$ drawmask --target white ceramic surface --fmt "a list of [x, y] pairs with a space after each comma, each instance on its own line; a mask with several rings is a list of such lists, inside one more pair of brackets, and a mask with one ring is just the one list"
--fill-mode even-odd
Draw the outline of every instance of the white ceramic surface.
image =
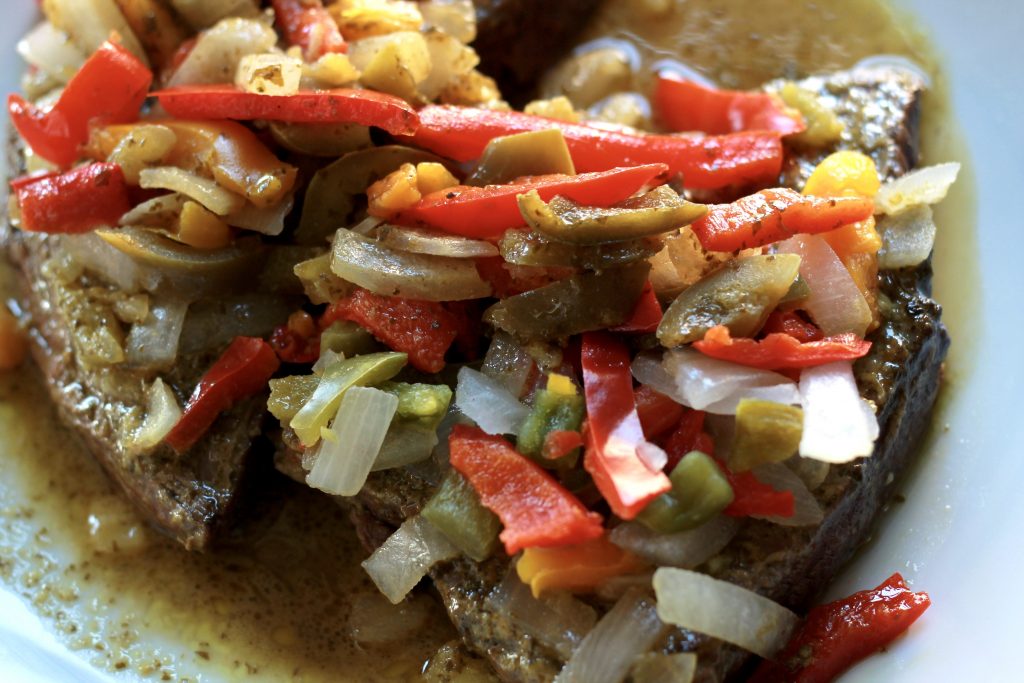
[[[1017, 298], [1022, 294], [1020, 195], [1024, 184], [1024, 5], [1017, 0], [909, 0], [900, 4], [912, 10], [946, 56], [946, 74], [951, 81], [955, 115], [966, 135], [973, 177], [962, 178], [960, 192], [975, 193], [977, 204], [977, 253], [959, 241], [938, 242], [936, 295], [962, 327], [955, 327], [950, 387], [926, 461], [902, 488], [908, 500], [889, 513], [877, 538], [831, 588], [834, 597], [873, 585], [896, 569], [933, 596], [933, 607], [909, 635], [887, 653], [868, 659], [844, 677], [843, 682], [1024, 681], [1019, 655], [1024, 593], [1017, 584], [1020, 566], [1024, 566], [1024, 538], [1017, 506], [1024, 483], [1024, 423], [1015, 412], [1024, 386], [1024, 360], [1018, 335], [1024, 334], [1024, 314]], [[63, 649], [15, 596], [0, 589], [0, 680], [12, 683], [44, 681], [109, 681]], [[4, 93], [16, 89], [21, 66], [12, 46], [30, 25], [35, 2], [7, 2], [0, 33], [0, 88]], [[960, 279], [958, 263], [979, 261], [980, 281]], [[962, 297], [963, 288], [980, 288], [981, 296]]]

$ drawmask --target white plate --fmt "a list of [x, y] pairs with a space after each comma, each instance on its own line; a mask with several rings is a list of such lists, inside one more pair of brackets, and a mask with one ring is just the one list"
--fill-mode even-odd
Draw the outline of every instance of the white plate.
[[[830, 589], [835, 597], [876, 584], [896, 569], [932, 596], [934, 605], [908, 637], [900, 640], [888, 653], [871, 658], [843, 677], [844, 683], [879, 681], [1019, 681], [1020, 613], [1024, 612], [1024, 594], [1016, 585], [1019, 567], [1024, 566], [1024, 537], [1016, 508], [1024, 482], [1024, 421], [1015, 413], [1024, 383], [1024, 358], [1019, 335], [1024, 335], [1021, 274], [1021, 212], [1016, 206], [1024, 189], [1024, 78], [1020, 69], [1024, 66], [1024, 5], [1014, 0], [912, 0], [905, 2], [935, 39], [946, 59], [946, 74], [951, 81], [955, 114], [966, 134], [973, 177], [961, 177], [962, 190], [977, 196], [977, 252], [959, 250], [963, 243], [938, 242], [936, 295], [961, 326], [954, 328], [950, 391], [940, 417], [943, 427], [917, 470], [903, 488], [907, 501], [888, 514], [880, 535]], [[14, 595], [0, 591], [0, 681], [108, 681], [62, 649]], [[0, 45], [12, 46], [32, 21], [34, 2], [9, 2], [0, 29]], [[0, 56], [0, 83], [4, 92], [15, 91], [22, 65], [9, 47]], [[980, 262], [980, 281], [958, 279], [958, 263]], [[981, 296], [962, 297], [961, 292], [978, 288]]]

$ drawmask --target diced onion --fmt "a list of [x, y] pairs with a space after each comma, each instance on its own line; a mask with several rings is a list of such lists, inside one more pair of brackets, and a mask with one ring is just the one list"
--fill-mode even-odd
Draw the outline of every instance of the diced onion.
[[493, 606], [498, 612], [508, 615], [516, 625], [528, 634], [554, 650], [563, 658], [568, 659], [584, 637], [594, 626], [597, 621], [597, 615], [594, 609], [566, 592], [552, 592], [539, 598], [534, 597], [529, 587], [520, 580], [512, 570], [489, 598]]
[[332, 250], [331, 269], [339, 277], [380, 295], [397, 296], [430, 301], [450, 301], [482, 298], [491, 295], [491, 287], [481, 278], [473, 261], [395, 251], [350, 230], [339, 229], [335, 236]]
[[455, 401], [460, 411], [475, 422], [481, 429], [490, 434], [517, 434], [523, 422], [529, 414], [529, 409], [507, 390], [499, 381], [470, 368], [464, 367], [459, 370]]
[[387, 247], [407, 252], [457, 258], [467, 258], [497, 256], [499, 252], [498, 248], [492, 243], [480, 240], [474, 240], [438, 232], [387, 225], [379, 229], [378, 240]]
[[877, 418], [871, 408], [860, 396], [852, 371], [851, 361], [840, 361], [816, 367], [804, 369], [800, 376], [801, 403], [804, 413], [804, 424], [800, 447], [800, 456], [835, 464], [848, 462], [857, 458], [871, 455], [879, 430]]
[[915, 206], [936, 204], [942, 201], [955, 181], [960, 169], [960, 164], [956, 162], [949, 162], [921, 168], [888, 182], [881, 187], [875, 197], [876, 210], [880, 213], [895, 214]]
[[157, 287], [165, 282], [165, 278], [155, 269], [140, 263], [127, 254], [108, 243], [93, 232], [77, 235], [66, 235], [61, 237], [61, 241], [76, 263], [127, 293], [142, 291], [156, 291]]
[[480, 60], [476, 52], [458, 39], [443, 32], [429, 32], [425, 34], [427, 48], [430, 56], [431, 70], [429, 76], [419, 84], [419, 92], [429, 100], [436, 99], [448, 84], [462, 77], [471, 71], [478, 65]]
[[487, 351], [481, 371], [487, 376], [497, 379], [513, 396], [520, 397], [524, 395], [535, 364], [534, 360], [523, 346], [509, 334], [503, 331], [498, 331], [492, 339], [491, 344]]
[[752, 471], [758, 480], [779, 491], [789, 491], [793, 493], [795, 505], [794, 515], [787, 517], [776, 515], [765, 516], [751, 515], [756, 518], [768, 521], [784, 526], [814, 526], [820, 524], [824, 517], [823, 510], [814, 496], [799, 476], [785, 465], [781, 463], [769, 463], [754, 467]]
[[665, 631], [665, 626], [659, 618], [652, 601], [636, 588], [627, 592], [584, 638], [565, 666], [555, 679], [555, 683], [621, 683], [626, 677], [635, 658], [648, 651]]
[[279, 53], [262, 53], [260, 54], [249, 54], [242, 57], [238, 64], [234, 79], [236, 86], [250, 93], [284, 96], [294, 95], [298, 92], [303, 72], [303, 59]]
[[878, 254], [878, 264], [880, 269], [894, 269], [917, 266], [929, 257], [933, 249], [937, 230], [931, 207], [927, 205], [919, 205], [897, 214], [883, 217], [877, 226], [882, 238], [883, 245]]
[[400, 603], [436, 563], [456, 557], [460, 551], [435, 527], [417, 514], [407, 520], [366, 560], [362, 562], [362, 566], [381, 592], [394, 604]]
[[91, 54], [110, 38], [111, 33], [117, 33], [122, 46], [148, 66], [149, 61], [144, 49], [122, 13], [115, 0], [45, 0], [43, 8], [48, 19], [57, 28], [69, 34], [79, 48], [87, 54]]
[[294, 196], [290, 194], [273, 206], [262, 208], [256, 206], [250, 202], [245, 202], [243, 207], [226, 218], [226, 222], [231, 226], [255, 232], [269, 236], [278, 236], [283, 232], [286, 218], [294, 206]]
[[428, 459], [439, 442], [436, 430], [428, 430], [413, 424], [407, 424], [396, 420], [392, 425], [385, 438], [379, 453], [372, 467], [372, 471], [379, 471], [401, 467], [423, 461]]
[[160, 443], [179, 421], [182, 411], [172, 390], [158, 376], [146, 390], [146, 414], [144, 420], [127, 445], [129, 452], [145, 452], [155, 447]]
[[177, 167], [144, 168], [139, 174], [140, 186], [145, 189], [162, 189], [180, 193], [192, 199], [217, 215], [224, 216], [241, 211], [245, 205], [245, 199], [219, 186], [215, 181], [201, 177]]
[[334, 495], [354, 496], [361, 490], [373, 465], [398, 406], [398, 398], [394, 395], [374, 388], [357, 386], [349, 389], [344, 394], [331, 427], [323, 431], [315, 462], [305, 481], [311, 486]]
[[173, 367], [178, 354], [179, 343], [188, 306], [186, 301], [178, 299], [171, 299], [152, 303], [147, 318], [143, 323], [132, 326], [125, 343], [126, 359], [131, 366], [152, 370], [168, 370]]
[[430, 0], [419, 3], [419, 8], [424, 20], [426, 29], [436, 28], [448, 34], [464, 44], [471, 44], [476, 37], [476, 21], [475, 8], [471, 0]]
[[696, 673], [698, 658], [697, 654], [691, 652], [671, 653], [649, 653], [638, 658], [633, 665], [631, 676], [633, 683], [691, 683]]
[[620, 547], [658, 566], [667, 566], [683, 568], [692, 568], [702, 564], [725, 548], [739, 530], [739, 523], [736, 519], [725, 516], [719, 516], [694, 529], [670, 534], [660, 534], [637, 522], [629, 522], [618, 525], [610, 533], [610, 540]]
[[75, 45], [67, 34], [57, 29], [49, 21], [44, 21], [31, 30], [17, 45], [17, 50], [24, 60], [62, 83], [66, 83], [75, 75], [86, 59], [86, 54]]
[[779, 253], [793, 253], [801, 256], [800, 275], [808, 285], [810, 293], [802, 305], [825, 335], [834, 335], [851, 332], [863, 337], [872, 319], [871, 309], [847, 268], [824, 239], [816, 235], [798, 235], [778, 244]]
[[269, 52], [277, 43], [277, 34], [270, 25], [258, 19], [248, 19], [232, 17], [218, 22], [215, 26], [201, 33], [195, 45], [168, 82], [169, 86], [227, 83], [232, 82], [240, 62], [245, 55]]
[[699, 633], [711, 636], [743, 648], [765, 658], [771, 658], [787, 643], [799, 620], [795, 614], [781, 605], [735, 584], [685, 569], [659, 568], [654, 575], [653, 583], [657, 599], [657, 612], [662, 621]]

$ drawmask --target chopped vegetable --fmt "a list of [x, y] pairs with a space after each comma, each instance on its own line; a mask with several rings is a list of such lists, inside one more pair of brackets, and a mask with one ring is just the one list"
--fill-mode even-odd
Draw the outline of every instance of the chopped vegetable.
[[464, 367], [459, 370], [456, 394], [456, 404], [462, 413], [474, 421], [487, 434], [518, 434], [530, 414], [530, 409], [524, 405], [503, 386], [500, 381], [468, 367]]
[[767, 658], [776, 654], [786, 643], [797, 626], [800, 619], [793, 613], [779, 604], [737, 585], [689, 570], [663, 567], [655, 571], [653, 583], [657, 599], [657, 614], [664, 622], [723, 640]]
[[824, 511], [799, 474], [790, 468], [791, 460], [784, 463], [769, 463], [756, 466], [752, 471], [757, 480], [781, 493], [790, 492], [793, 497], [793, 510], [791, 515], [767, 514], [751, 514], [753, 518], [760, 519], [784, 526], [816, 526], [824, 520]]
[[928, 594], [911, 592], [900, 573], [895, 573], [875, 589], [859, 592], [846, 598], [814, 607], [784, 649], [772, 660], [763, 662], [751, 679], [752, 683], [826, 683], [833, 680], [860, 660], [884, 648], [904, 632], [927, 610], [931, 603]]
[[[200, 32], [195, 39], [182, 44], [173, 59], [171, 66], [173, 70], [166, 82], [167, 86], [184, 86], [226, 83], [232, 81], [242, 57], [252, 54], [262, 54], [274, 51], [278, 41], [278, 36], [269, 23], [254, 16], [248, 17], [230, 16], [226, 13], [213, 19], [213, 25]], [[171, 0], [178, 5], [187, 2], [197, 2], [202, 0]], [[236, 2], [246, 3], [252, 0], [236, 0]]]
[[529, 230], [513, 229], [505, 232], [498, 245], [500, 253], [505, 262], [516, 265], [535, 266], [571, 267], [594, 271], [599, 271], [650, 258], [661, 248], [660, 242], [655, 238], [593, 245], [575, 245], [551, 240]]
[[18, 42], [17, 49], [20, 56], [30, 65], [44, 72], [61, 83], [68, 83], [86, 60], [86, 54], [82, 51], [70, 40], [68, 35], [58, 29], [49, 21], [42, 21]]
[[609, 206], [625, 199], [646, 187], [663, 183], [668, 180], [667, 167], [663, 164], [654, 163], [641, 166], [613, 168], [599, 173], [586, 173], [575, 176], [555, 175], [522, 178], [510, 184], [481, 187], [460, 186], [450, 188], [425, 196], [418, 203], [394, 216], [395, 222], [408, 225], [423, 225], [472, 238], [497, 239], [508, 229], [523, 226], [525, 222], [517, 203], [517, 197], [534, 189], [543, 200], [549, 200], [557, 195], [591, 206]]
[[584, 466], [615, 513], [623, 519], [632, 519], [651, 501], [673, 487], [669, 479], [663, 472], [650, 470], [638, 454], [638, 448], [646, 443], [633, 396], [629, 351], [622, 341], [607, 333], [588, 333], [583, 336], [581, 359], [584, 382], [590, 443], [585, 453]]
[[215, 214], [223, 216], [241, 209], [244, 205], [244, 199], [222, 188], [212, 180], [198, 176], [176, 167], [143, 168], [139, 175], [139, 184], [143, 189], [166, 190], [178, 193], [190, 198]]
[[826, 105], [815, 93], [792, 82], [786, 82], [779, 91], [779, 96], [787, 106], [799, 111], [803, 117], [806, 124], [806, 130], [791, 137], [789, 141], [813, 147], [823, 147], [839, 140], [844, 130], [844, 126], [833, 109]]
[[77, 47], [90, 53], [102, 47], [104, 43], [110, 42], [112, 34], [117, 34], [119, 43], [132, 55], [145, 63], [148, 57], [116, 0], [42, 0], [36, 5], [41, 5], [45, 16], [54, 26], [67, 34]]
[[320, 0], [272, 0], [276, 23], [280, 26], [287, 44], [301, 47], [306, 61], [313, 62], [325, 54], [346, 52], [347, 47], [337, 25]]
[[669, 534], [659, 533], [636, 521], [623, 523], [610, 530], [611, 541], [656, 566], [668, 566], [684, 568], [695, 568], [721, 552], [735, 536], [741, 524], [731, 517], [719, 515], [695, 529]]
[[716, 326], [706, 332], [704, 338], [693, 343], [693, 348], [708, 356], [750, 367], [773, 370], [806, 368], [841, 360], [855, 360], [867, 354], [871, 347], [871, 343], [849, 333], [823, 338], [819, 340], [801, 343], [796, 338], [785, 333], [771, 333], [759, 340], [744, 338], [732, 339], [728, 327]]
[[742, 337], [753, 336], [762, 326], [770, 313], [790, 289], [800, 269], [800, 259], [792, 254], [777, 255], [756, 255], [730, 260], [724, 266], [683, 291], [666, 310], [658, 329], [658, 339], [665, 346], [670, 348], [701, 340], [712, 327], [723, 325], [733, 334]]
[[336, 302], [329, 308], [328, 315], [335, 319], [343, 319], [355, 322], [370, 331], [373, 335], [391, 348], [407, 354], [411, 366], [425, 372], [438, 372], [445, 367], [444, 355], [458, 334], [460, 323], [458, 316], [439, 303], [394, 297], [379, 296], [363, 289], [357, 289], [352, 293]]
[[734, 501], [724, 510], [724, 514], [734, 517], [771, 517], [790, 518], [795, 515], [795, 496], [791, 490], [778, 490], [768, 484], [763, 482], [752, 472], [734, 472], [720, 463], [725, 474], [733, 490]]
[[481, 562], [485, 560], [493, 553], [501, 528], [501, 524], [497, 517], [480, 502], [480, 498], [469, 482], [458, 471], [450, 470], [439, 488], [422, 509], [420, 514], [448, 537], [449, 540], [474, 561]]
[[420, 110], [421, 125], [412, 139], [412, 143], [460, 162], [479, 158], [490, 141], [500, 136], [556, 128], [561, 131], [572, 156], [577, 172], [603, 171], [624, 165], [667, 163], [672, 174], [683, 173], [687, 188], [712, 189], [738, 184], [771, 182], [780, 173], [783, 157], [780, 135], [774, 132], [759, 132], [700, 137], [640, 134], [609, 130], [592, 125], [569, 123], [518, 112], [441, 106], [427, 106]]
[[573, 496], [536, 464], [520, 454], [502, 437], [488, 435], [478, 428], [456, 424], [449, 439], [451, 465], [468, 479], [480, 496], [482, 503], [500, 518], [505, 528], [499, 535], [509, 556], [526, 547], [546, 547], [581, 543], [602, 535], [601, 517], [589, 511]]
[[663, 312], [650, 280], [643, 290], [632, 314], [623, 324], [610, 328], [612, 332], [631, 334], [652, 334], [656, 332], [663, 318]]
[[574, 176], [576, 171], [562, 133], [556, 128], [496, 137], [488, 143], [473, 173], [467, 180], [467, 185], [482, 186], [509, 183], [526, 176], [563, 175]]
[[64, 173], [16, 179], [11, 185], [18, 202], [21, 229], [32, 232], [59, 233], [82, 233], [104, 226], [116, 226], [131, 206], [124, 174], [118, 164], [94, 163]]
[[956, 179], [960, 169], [960, 163], [948, 162], [914, 170], [883, 185], [875, 197], [876, 208], [882, 213], [893, 215], [917, 205], [932, 205], [941, 202]]
[[406, 520], [372, 555], [361, 564], [380, 591], [394, 604], [400, 603], [436, 563], [456, 557], [460, 552], [441, 532], [419, 514]]
[[807, 321], [795, 312], [784, 312], [777, 310], [772, 312], [761, 331], [766, 336], [774, 334], [786, 334], [802, 343], [814, 342], [822, 340], [824, 336], [820, 329], [813, 324]]
[[704, 428], [706, 413], [698, 410], [683, 408], [683, 412], [674, 429], [664, 442], [664, 447], [668, 456], [667, 469], [671, 471], [686, 455], [693, 451], [698, 451], [710, 455], [714, 455], [715, 446], [714, 441]]
[[800, 376], [800, 388], [801, 402], [804, 412], [804, 427], [800, 445], [800, 454], [805, 457], [836, 464], [871, 455], [879, 432], [879, 425], [873, 410], [860, 396], [849, 361], [838, 361], [825, 365], [804, 369]]
[[417, 129], [418, 119], [416, 112], [404, 101], [386, 93], [369, 90], [341, 89], [302, 91], [293, 95], [267, 95], [246, 92], [227, 84], [214, 84], [171, 87], [153, 93], [167, 112], [175, 117], [185, 119], [222, 119], [251, 120], [260, 119], [293, 123], [350, 123], [378, 127], [394, 135], [409, 135]]
[[533, 399], [533, 406], [518, 432], [517, 448], [522, 454], [535, 458], [543, 455], [548, 444], [548, 437], [553, 433], [561, 432], [578, 433], [581, 427], [585, 412], [585, 403], [576, 386], [568, 377], [552, 372], [548, 377], [546, 387], [535, 392]]
[[876, 166], [872, 158], [860, 152], [849, 150], [842, 150], [833, 153], [818, 162], [804, 186], [802, 194], [825, 197], [832, 196], [850, 196], [866, 198], [874, 198], [879, 191], [880, 181]]
[[634, 392], [634, 398], [645, 438], [652, 441], [658, 440], [676, 426], [684, 414], [685, 408], [675, 401], [647, 385], [641, 385]]
[[337, 412], [329, 428], [321, 428], [321, 441], [315, 456], [315, 462], [306, 479], [308, 485], [333, 495], [354, 496], [362, 489], [381, 448], [398, 405], [398, 398], [392, 394], [369, 387], [353, 386], [344, 392], [339, 404]]
[[453, 391], [445, 384], [413, 384], [394, 382], [387, 382], [377, 387], [394, 395], [399, 399], [398, 410], [376, 460], [373, 465], [373, 471], [402, 467], [429, 458], [434, 448], [439, 442], [438, 429], [448, 413]]
[[545, 203], [535, 189], [517, 196], [520, 213], [530, 227], [539, 233], [554, 240], [574, 244], [590, 245], [633, 240], [665, 233], [691, 223], [706, 214], [706, 207], [686, 201], [669, 187], [661, 186], [644, 194], [626, 199], [608, 208], [585, 206], [559, 195]]
[[784, 240], [795, 234], [816, 234], [830, 231], [845, 225], [871, 218], [875, 207], [870, 200], [854, 197], [837, 197], [829, 198], [805, 196], [786, 188], [775, 188], [760, 191], [729, 204], [712, 206], [706, 216], [693, 223], [693, 229], [704, 248], [713, 251], [730, 251], [767, 245]]
[[122, 123], [136, 120], [153, 78], [148, 68], [125, 48], [108, 41], [99, 47], [70, 81], [51, 110], [44, 111], [13, 93], [8, 99], [8, 111], [15, 128], [36, 154], [59, 166], [68, 166], [79, 157], [79, 148], [89, 139], [89, 126], [94, 121], [105, 123]]
[[401, 251], [413, 253], [456, 258], [468, 258], [497, 256], [499, 252], [498, 248], [490, 242], [465, 238], [444, 233], [387, 225], [381, 225], [378, 229], [377, 238], [384, 246]]
[[581, 544], [549, 548], [531, 547], [525, 549], [516, 563], [517, 576], [530, 587], [535, 598], [550, 590], [566, 590], [572, 592], [583, 592], [592, 591], [600, 587], [611, 577], [639, 572], [645, 567], [644, 563], [608, 540], [606, 534]]
[[734, 91], [711, 88], [665, 73], [658, 76], [654, 99], [654, 105], [658, 114], [672, 131], [699, 131], [711, 134], [720, 134], [762, 130], [776, 131], [783, 135], [798, 134], [807, 128], [799, 112], [788, 108], [779, 97], [771, 93]]
[[713, 459], [705, 453], [694, 450], [683, 457], [675, 466], [670, 475], [672, 490], [652, 500], [635, 519], [656, 532], [669, 534], [697, 528], [717, 516], [734, 500], [732, 488]]
[[222, 355], [202, 377], [186, 404], [181, 418], [163, 440], [178, 453], [186, 451], [202, 437], [221, 413], [232, 407], [236, 402], [265, 390], [268, 380], [279, 367], [279, 360], [270, 345], [262, 339], [246, 337], [237, 337]]
[[131, 451], [143, 453], [159, 445], [171, 431], [181, 418], [182, 412], [173, 390], [158, 377], [146, 388], [146, 411], [144, 420], [128, 441], [127, 447]]
[[326, 368], [314, 392], [292, 419], [289, 424], [304, 445], [308, 447], [316, 444], [321, 439], [321, 431], [334, 416], [346, 392], [353, 386], [366, 386], [376, 384], [390, 379], [402, 369], [408, 357], [403, 353], [375, 353], [338, 361]]
[[803, 414], [801, 408], [757, 399], [742, 399], [736, 408], [736, 432], [728, 464], [734, 472], [744, 472], [760, 464], [784, 461], [796, 453], [799, 446], [802, 433]]
[[893, 269], [915, 267], [927, 260], [932, 252], [937, 231], [931, 207], [927, 205], [918, 205], [891, 216], [885, 216], [879, 221], [878, 226], [882, 241], [882, 247], [878, 254], [878, 267], [885, 269]]
[[270, 395], [268, 401], [268, 411], [284, 425], [288, 424], [309, 400], [315, 392], [320, 381], [320, 377], [316, 375], [295, 375], [269, 380]]

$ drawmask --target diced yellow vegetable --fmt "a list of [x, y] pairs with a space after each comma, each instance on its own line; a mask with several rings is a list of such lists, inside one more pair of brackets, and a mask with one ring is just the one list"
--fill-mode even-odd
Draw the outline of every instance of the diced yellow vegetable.
[[806, 183], [803, 194], [824, 197], [853, 196], [873, 198], [880, 188], [880, 180], [874, 161], [868, 156], [856, 151], [839, 151], [828, 156], [818, 164]]
[[459, 181], [444, 165], [436, 162], [422, 162], [416, 165], [416, 177], [417, 187], [422, 196], [458, 185]]
[[535, 100], [528, 103], [524, 109], [525, 113], [554, 119], [571, 123], [577, 123], [581, 120], [581, 116], [574, 108], [572, 103], [566, 96], [558, 96], [550, 99]]
[[329, 53], [322, 56], [316, 61], [311, 64], [304, 65], [304, 74], [318, 83], [326, 87], [338, 87], [353, 83], [359, 79], [361, 75], [359, 71], [352, 63], [348, 56], [340, 53]]
[[176, 237], [178, 241], [193, 247], [205, 249], [213, 249], [227, 246], [231, 240], [231, 231], [228, 225], [215, 214], [194, 201], [186, 201], [183, 205]]
[[367, 190], [367, 195], [370, 215], [381, 217], [388, 217], [419, 202], [422, 196], [418, 186], [417, 169], [412, 163], [403, 163], [400, 168], [374, 183]]
[[292, 95], [298, 92], [303, 72], [303, 63], [301, 59], [283, 54], [272, 53], [246, 55], [241, 58], [235, 76], [236, 85], [247, 92], [270, 95]]
[[546, 548], [533, 547], [525, 549], [515, 567], [520, 580], [529, 585], [534, 596], [538, 597], [548, 590], [566, 590], [578, 592], [592, 591], [603, 585], [607, 580], [616, 576], [636, 573], [644, 569], [645, 565], [643, 561], [610, 542], [606, 535], [581, 544]]
[[341, 0], [329, 7], [330, 14], [334, 18], [346, 40], [353, 41], [373, 36], [379, 36], [401, 31], [418, 31], [423, 22], [423, 17], [416, 3], [403, 0]]
[[556, 373], [549, 373], [547, 383], [547, 391], [562, 396], [573, 396], [577, 395], [577, 389], [575, 385], [567, 376]]
[[844, 127], [834, 111], [823, 103], [815, 93], [800, 87], [794, 83], [786, 83], [778, 94], [787, 106], [798, 110], [803, 116], [807, 124], [807, 129], [792, 138], [796, 142], [811, 146], [819, 147], [838, 141], [842, 134]]

